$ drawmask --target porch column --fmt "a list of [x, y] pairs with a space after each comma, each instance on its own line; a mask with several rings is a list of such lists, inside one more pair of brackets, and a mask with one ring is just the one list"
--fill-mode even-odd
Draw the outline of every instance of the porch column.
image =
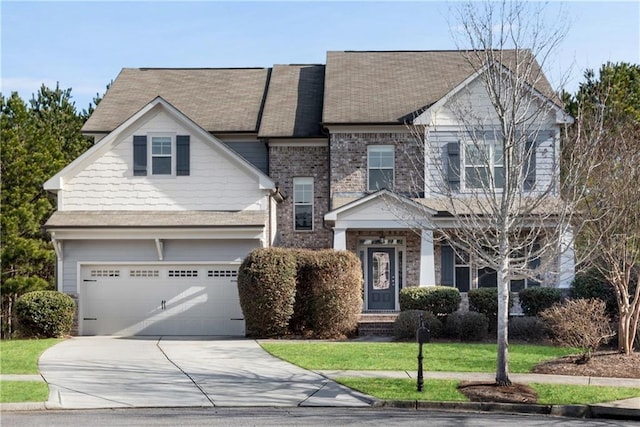
[[333, 249], [336, 250], [346, 250], [346, 229], [342, 228], [334, 228], [334, 236]]
[[561, 236], [560, 241], [559, 273], [558, 284], [558, 288], [569, 288], [575, 276], [575, 265], [574, 242], [573, 230], [569, 229]]
[[432, 230], [422, 230], [421, 235], [420, 265], [419, 286], [435, 286], [435, 274], [434, 253], [433, 234]]

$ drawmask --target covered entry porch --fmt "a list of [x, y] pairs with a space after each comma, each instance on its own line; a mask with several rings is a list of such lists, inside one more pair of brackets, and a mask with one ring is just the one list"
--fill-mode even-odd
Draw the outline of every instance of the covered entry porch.
[[[431, 286], [436, 285], [433, 231], [428, 229], [412, 229], [409, 224], [403, 221], [393, 207], [389, 205], [391, 199], [383, 197], [391, 193], [385, 191], [381, 191], [346, 204], [325, 215], [325, 222], [334, 229], [333, 248], [337, 250], [348, 250], [357, 254], [362, 264], [364, 283], [363, 312], [392, 312], [399, 311], [399, 293], [402, 288], [416, 286]], [[407, 203], [395, 197], [399, 203]], [[405, 205], [403, 209], [412, 207]]]

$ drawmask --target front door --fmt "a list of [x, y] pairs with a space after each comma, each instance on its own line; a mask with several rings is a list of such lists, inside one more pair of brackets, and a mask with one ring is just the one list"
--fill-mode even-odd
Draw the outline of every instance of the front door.
[[370, 310], [395, 310], [396, 306], [395, 301], [396, 297], [395, 278], [395, 248], [368, 248], [367, 256], [368, 272], [367, 277], [368, 301], [367, 308]]

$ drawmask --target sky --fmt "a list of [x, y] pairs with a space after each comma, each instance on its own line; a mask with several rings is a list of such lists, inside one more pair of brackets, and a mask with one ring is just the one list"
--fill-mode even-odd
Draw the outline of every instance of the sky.
[[[71, 1], [65, 2], [0, 0], [1, 30], [0, 90], [5, 97], [15, 90], [26, 100], [43, 84], [52, 87], [70, 88], [78, 111], [86, 109], [96, 94], [103, 94], [108, 83], [116, 78], [122, 68], [143, 67], [205, 67], [222, 68], [245, 67], [267, 67], [277, 64], [314, 64], [326, 62], [326, 52], [332, 50], [447, 50], [466, 46], [455, 42], [459, 26], [450, 13], [451, 4], [432, 1], [389, 2], [375, 1], [346, 2], [342, 1], [310, 2], [306, 1], [258, 2], [187, 1], [180, 2], [158, 1]], [[567, 25], [567, 34], [550, 58], [544, 70], [553, 86], [575, 92], [586, 68], [597, 69], [606, 61], [640, 63], [640, 1], [550, 2], [544, 22], [550, 26]]]

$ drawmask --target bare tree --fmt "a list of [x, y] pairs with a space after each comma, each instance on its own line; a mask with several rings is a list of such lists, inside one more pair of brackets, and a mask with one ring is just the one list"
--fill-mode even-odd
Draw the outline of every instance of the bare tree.
[[[550, 24], [543, 4], [507, 1], [464, 4], [457, 8], [457, 29], [464, 39], [459, 45], [466, 64], [471, 70], [470, 77], [440, 103], [426, 108], [410, 125], [421, 153], [411, 154], [415, 148], [407, 149], [407, 155], [414, 157], [416, 187], [425, 189], [425, 197], [419, 200], [422, 210], [414, 206], [397, 212], [413, 229], [434, 229], [434, 238], [449, 242], [460, 258], [469, 258], [473, 264], [494, 275], [498, 290], [497, 359], [496, 384], [510, 385], [508, 362], [508, 312], [511, 282], [528, 280], [531, 285], [551, 286], [570, 279], [573, 272], [573, 236], [576, 231], [572, 219], [577, 203], [584, 197], [584, 190], [577, 184], [576, 170], [590, 171], [590, 160], [586, 155], [568, 159], [567, 165], [560, 162], [560, 128], [574, 120], [563, 111], [563, 104], [553, 91], [542, 71], [565, 34], [565, 27], [560, 20]], [[590, 139], [581, 148], [588, 151]], [[445, 218], [432, 212], [447, 212]]]
[[[618, 349], [627, 355], [632, 353], [640, 319], [640, 184], [640, 136], [640, 105], [638, 101], [640, 66], [625, 64], [606, 64], [601, 68], [599, 82], [592, 71], [586, 72], [587, 81], [582, 85], [574, 101], [574, 106], [577, 123], [567, 134], [567, 148], [572, 150], [573, 157], [589, 155], [594, 163], [592, 170], [585, 174], [578, 184], [588, 189], [588, 195], [581, 205], [581, 218], [584, 224], [576, 248], [586, 266], [595, 267], [614, 288], [619, 311], [618, 328]], [[591, 140], [595, 142], [593, 151], [587, 153], [582, 152], [580, 141]]]

